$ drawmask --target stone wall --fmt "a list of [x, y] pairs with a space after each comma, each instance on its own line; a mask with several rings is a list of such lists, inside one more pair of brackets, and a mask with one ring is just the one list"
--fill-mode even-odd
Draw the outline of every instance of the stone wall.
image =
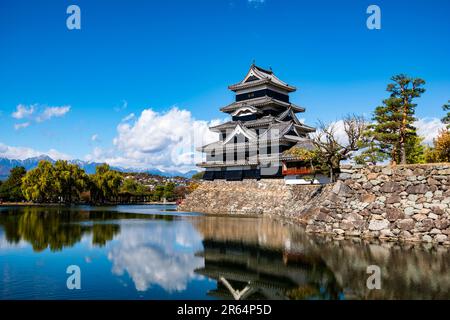
[[239, 182], [215, 181], [205, 181], [179, 205], [179, 210], [218, 214], [266, 214], [287, 217], [306, 225], [306, 231], [313, 233], [327, 234], [339, 238], [351, 237], [376, 238], [387, 240], [394, 240], [450, 244], [450, 163], [439, 165], [416, 165], [389, 167], [374, 166], [368, 167], [344, 167], [337, 183], [321, 186], [313, 186], [285, 185], [283, 180], [250, 180]]
[[416, 165], [389, 167], [374, 166], [361, 168], [344, 168], [337, 183], [327, 186], [319, 197], [313, 200], [318, 206], [300, 212], [298, 218], [307, 225], [307, 231], [311, 232], [332, 234], [338, 236], [358, 236], [391, 240], [396, 240], [434, 242], [450, 244], [450, 163], [440, 165]]
[[285, 185], [284, 180], [280, 179], [263, 179], [258, 181], [254, 180], [234, 181], [214, 180], [216, 181], [203, 181], [195, 191], [189, 195], [177, 209], [184, 211], [198, 212], [216, 214], [259, 214], [280, 215], [285, 216], [287, 212], [291, 212], [292, 204], [298, 201], [305, 202], [310, 201], [321, 188], [320, 186], [307, 186]]

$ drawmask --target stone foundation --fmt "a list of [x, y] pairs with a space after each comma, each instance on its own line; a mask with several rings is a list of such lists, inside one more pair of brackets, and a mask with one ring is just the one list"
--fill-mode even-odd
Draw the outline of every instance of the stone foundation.
[[184, 211], [218, 214], [264, 214], [285, 216], [287, 212], [291, 211], [292, 204], [298, 201], [305, 202], [309, 202], [322, 187], [313, 185], [309, 186], [285, 185], [284, 179], [263, 179], [258, 181], [254, 180], [232, 181], [217, 180], [211, 181], [203, 181], [198, 188], [185, 199], [178, 209]]
[[337, 183], [321, 186], [285, 185], [283, 180], [248, 180], [240, 182], [214, 181], [204, 182], [180, 205], [179, 210], [219, 214], [261, 214], [276, 215], [291, 218], [305, 225], [308, 232], [332, 235], [337, 238], [353, 237], [374, 238], [396, 241], [430, 242], [450, 245], [450, 164], [437, 164], [433, 165], [414, 165], [390, 167], [373, 166], [360, 168], [356, 167], [344, 167]]

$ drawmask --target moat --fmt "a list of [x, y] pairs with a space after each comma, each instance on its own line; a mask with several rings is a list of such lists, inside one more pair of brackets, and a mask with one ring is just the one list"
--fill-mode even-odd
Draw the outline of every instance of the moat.
[[[359, 239], [337, 241], [305, 233], [303, 227], [281, 220], [258, 217], [216, 216], [177, 212], [175, 205], [146, 206], [89, 207], [81, 206], [67, 208], [51, 207], [0, 207], [0, 299], [265, 299], [450, 299], [450, 253], [448, 248], [429, 244], [370, 243]], [[68, 276], [66, 270], [69, 265], [78, 265], [81, 271], [81, 290], [68, 290], [66, 283]], [[381, 273], [381, 290], [371, 290], [366, 286], [368, 265], [380, 266]]]

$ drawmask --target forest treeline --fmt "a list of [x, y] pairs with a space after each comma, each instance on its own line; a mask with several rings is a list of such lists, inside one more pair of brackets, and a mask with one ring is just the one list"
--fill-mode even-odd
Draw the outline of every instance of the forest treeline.
[[42, 159], [36, 168], [26, 171], [24, 167], [16, 167], [12, 169], [7, 180], [0, 185], [0, 200], [10, 202], [28, 201], [38, 203], [63, 203], [67, 204], [76, 203], [104, 204], [109, 203], [124, 203], [158, 201], [166, 200], [173, 201], [183, 197], [186, 191], [185, 186], [177, 186], [172, 181], [156, 186], [152, 189], [130, 178], [125, 178], [126, 174], [113, 170], [107, 164], [97, 165], [95, 174], [88, 174], [77, 165], [60, 159], [54, 163]]

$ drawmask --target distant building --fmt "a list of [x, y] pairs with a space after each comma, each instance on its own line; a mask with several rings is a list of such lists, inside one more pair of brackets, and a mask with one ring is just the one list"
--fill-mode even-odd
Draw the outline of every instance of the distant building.
[[315, 128], [305, 125], [297, 118], [296, 113], [304, 112], [305, 109], [290, 102], [289, 93], [296, 91], [295, 87], [291, 86], [277, 78], [273, 72], [259, 67], [253, 64], [244, 79], [239, 83], [229, 86], [230, 90], [236, 93], [235, 102], [220, 109], [221, 111], [231, 115], [232, 120], [209, 129], [220, 134], [219, 141], [204, 146], [198, 149], [206, 154], [206, 161], [198, 164], [198, 166], [205, 168], [204, 180], [220, 179], [233, 180], [271, 178], [309, 174], [313, 171], [310, 165], [295, 156], [287, 155], [286, 151], [294, 147], [311, 150], [313, 146], [308, 134], [314, 132]]

